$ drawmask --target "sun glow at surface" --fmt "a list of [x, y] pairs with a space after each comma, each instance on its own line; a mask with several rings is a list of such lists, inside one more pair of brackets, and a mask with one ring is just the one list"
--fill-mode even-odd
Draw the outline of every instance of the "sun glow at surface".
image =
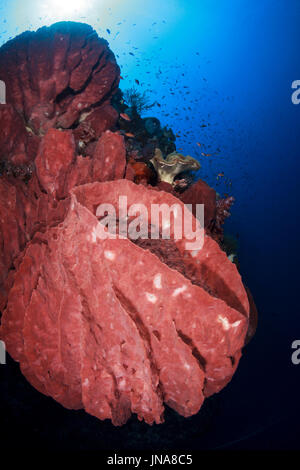
[[41, 2], [40, 6], [42, 10], [42, 14], [47, 14], [50, 16], [56, 16], [63, 17], [66, 15], [72, 16], [75, 15], [81, 15], [89, 13], [91, 9], [95, 6], [94, 4], [94, 0], [45, 0], [47, 1]]

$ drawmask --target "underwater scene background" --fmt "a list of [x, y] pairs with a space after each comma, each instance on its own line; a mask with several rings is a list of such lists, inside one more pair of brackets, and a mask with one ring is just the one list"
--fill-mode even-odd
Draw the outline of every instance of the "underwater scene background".
[[87, 449], [96, 450], [121, 449], [152, 450], [185, 449], [299, 449], [298, 421], [300, 417], [299, 390], [300, 366], [292, 362], [292, 342], [300, 339], [300, 325], [298, 300], [299, 282], [299, 138], [300, 106], [292, 102], [292, 81], [300, 80], [299, 45], [300, 0], [261, 0], [189, 0], [143, 1], [135, 0], [47, 1], [0, 0], [0, 46], [18, 34], [60, 21], [76, 21], [90, 24], [109, 44], [121, 69], [121, 90], [135, 89], [146, 96], [152, 107], [141, 112], [143, 117], [154, 117], [175, 133], [177, 150], [198, 160], [202, 166], [197, 174], [222, 196], [234, 196], [235, 202], [225, 226], [225, 233], [237, 240], [240, 270], [244, 281], [251, 289], [259, 314], [257, 333], [245, 350], [238, 369], [232, 380], [224, 390], [208, 399], [198, 414], [186, 419], [168, 409], [165, 424], [151, 427], [134, 419], [121, 428], [113, 428], [109, 422], [101, 422], [81, 411], [70, 411], [34, 390], [21, 375], [16, 364], [8, 358], [8, 364], [0, 366], [0, 418], [6, 424], [1, 429], [1, 443], [22, 447], [38, 446], [48, 449]]

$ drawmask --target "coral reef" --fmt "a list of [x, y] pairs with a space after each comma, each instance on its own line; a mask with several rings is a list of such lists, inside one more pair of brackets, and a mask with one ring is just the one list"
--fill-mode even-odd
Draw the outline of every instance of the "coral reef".
[[[222, 224], [228, 215], [233, 198], [218, 199], [214, 190], [200, 180], [192, 183], [192, 173], [201, 166], [196, 160], [176, 153], [174, 133], [162, 127], [156, 118], [142, 118], [137, 111], [124, 119], [127, 103], [121, 103], [122, 94], [118, 91], [119, 69], [108, 46], [88, 25], [66, 22], [21, 35], [0, 48], [0, 80], [7, 81], [7, 105], [0, 105], [0, 113], [4, 124], [0, 131], [1, 165], [0, 190], [0, 301], [1, 317], [0, 338], [5, 341], [8, 353], [19, 363], [23, 374], [36, 389], [71, 409], [82, 408], [101, 419], [111, 419], [114, 425], [123, 425], [133, 413], [149, 424], [162, 422], [165, 403], [185, 417], [198, 413], [205, 398], [221, 390], [231, 379], [238, 365], [245, 339], [249, 340], [255, 330], [255, 317], [252, 299], [244, 287], [239, 272], [221, 248]], [[118, 224], [130, 218], [128, 213], [121, 214], [118, 208], [118, 198], [125, 195], [129, 206], [142, 203], [149, 213], [154, 204], [178, 205], [184, 211], [184, 203], [205, 204], [205, 230], [202, 250], [185, 251], [186, 238], [174, 238], [175, 222], [171, 219], [170, 227], [171, 239], [136, 239], [130, 235], [113, 238], [99, 236], [98, 208], [100, 203], [110, 204], [116, 209]], [[164, 221], [158, 220], [157, 232], [162, 233]], [[148, 231], [152, 221], [146, 216], [143, 220]], [[198, 227], [197, 221], [191, 213], [192, 225]]]
[[203, 180], [199, 179], [199, 180], [191, 185], [182, 193], [178, 197], [186, 204], [191, 204], [192, 206], [193, 215], [196, 216], [196, 204], [204, 204], [204, 224], [206, 229], [208, 229], [216, 218], [216, 194], [215, 190], [205, 183]]
[[136, 115], [141, 115], [145, 111], [151, 109], [154, 105], [154, 103], [150, 103], [149, 97], [147, 96], [146, 92], [140, 92], [134, 87], [131, 88], [124, 91], [123, 96], [124, 103], [127, 107], [126, 110], [128, 114], [132, 117]]
[[225, 221], [230, 215], [230, 209], [234, 202], [234, 197], [230, 196], [223, 198], [217, 197], [216, 206], [216, 215], [211, 222], [208, 228], [212, 237], [216, 240], [221, 243], [223, 240], [223, 226]]
[[[139, 92], [134, 88], [131, 96], [130, 90], [126, 92], [129, 96], [127, 98], [129, 105], [125, 100], [123, 93], [119, 88], [116, 93], [112, 96], [111, 103], [120, 116], [116, 127], [124, 136], [126, 144], [126, 150], [128, 158], [133, 158], [139, 160], [148, 161], [153, 157], [155, 148], [160, 148], [164, 155], [174, 152], [176, 150], [175, 141], [175, 136], [172, 130], [166, 127], [162, 127], [160, 121], [155, 117], [150, 117], [142, 118], [141, 113], [146, 110], [150, 109], [153, 105], [150, 105], [146, 95]], [[130, 119], [123, 119], [121, 115], [125, 113]], [[139, 100], [139, 104], [135, 103]]]
[[149, 135], [153, 136], [158, 134], [161, 127], [160, 122], [157, 118], [151, 117], [149, 117], [144, 120], [144, 122], [145, 128]]
[[147, 164], [143, 162], [139, 162], [133, 159], [130, 159], [127, 166], [127, 179], [129, 179], [133, 181], [138, 184], [142, 184], [147, 185], [154, 179], [154, 175], [152, 171], [147, 165]]
[[197, 171], [200, 167], [200, 163], [192, 157], [188, 156], [184, 157], [182, 154], [175, 152], [168, 154], [166, 158], [164, 158], [160, 149], [156, 147], [154, 157], [150, 160], [154, 167], [158, 175], [159, 182], [167, 183], [173, 186], [175, 177], [181, 173], [190, 170]]

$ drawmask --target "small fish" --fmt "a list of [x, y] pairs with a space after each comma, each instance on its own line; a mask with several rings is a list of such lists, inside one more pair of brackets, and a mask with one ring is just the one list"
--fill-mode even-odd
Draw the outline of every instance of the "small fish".
[[138, 86], [140, 83], [138, 79], [135, 79], [135, 82]]
[[200, 147], [201, 147], [201, 143], [197, 142], [196, 144]]
[[133, 56], [134, 56], [134, 53], [130, 52], [128, 53]]
[[224, 172], [220, 172], [219, 174], [218, 172], [217, 179], [219, 179], [219, 177], [224, 177]]
[[134, 138], [135, 136], [135, 135], [129, 132], [124, 134], [126, 135], [125, 136], [129, 137], [130, 138]]
[[[206, 153], [201, 153], [201, 155], [208, 157], [212, 156], [212, 154]], [[224, 175], [223, 174], [223, 176], [224, 176]]]
[[108, 29], [106, 29], [107, 33], [110, 34], [112, 32]]
[[120, 113], [120, 117], [127, 121], [131, 121], [131, 118], [125, 113]]

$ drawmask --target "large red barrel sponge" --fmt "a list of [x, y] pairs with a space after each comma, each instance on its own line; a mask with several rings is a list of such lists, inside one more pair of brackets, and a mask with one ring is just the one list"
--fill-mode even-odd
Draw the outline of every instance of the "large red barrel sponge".
[[120, 72], [114, 56], [105, 40], [98, 37], [92, 27], [86, 24], [70, 22], [61, 22], [48, 27], [43, 27], [35, 32], [26, 32], [9, 41], [0, 48], [0, 79], [6, 83], [6, 105], [0, 105], [0, 159], [11, 160], [15, 165], [34, 160], [40, 138], [50, 128], [73, 129], [76, 140], [82, 149], [92, 141], [97, 140], [104, 131], [112, 128], [118, 117], [118, 113], [110, 104], [111, 98], [118, 88]]
[[163, 422], [164, 403], [186, 417], [199, 412], [205, 398], [219, 391], [230, 381], [239, 361], [248, 327], [249, 302], [238, 271], [213, 239], [205, 234], [204, 247], [197, 252], [184, 251], [184, 240], [153, 241], [146, 248], [137, 241], [126, 238], [105, 240], [98, 236], [98, 222], [95, 210], [102, 201], [118, 207], [118, 195], [127, 196], [129, 206], [136, 202], [142, 203], [150, 210], [152, 204], [183, 204], [171, 194], [146, 188], [124, 179], [108, 182], [97, 182], [79, 186], [71, 190], [65, 218], [56, 226], [36, 235], [27, 245], [17, 268], [2, 319], [0, 336], [5, 342], [9, 353], [20, 365], [22, 372], [33, 386], [43, 393], [52, 397], [67, 408], [82, 409], [101, 419], [111, 419], [115, 425], [124, 424], [133, 412], [149, 424]]

